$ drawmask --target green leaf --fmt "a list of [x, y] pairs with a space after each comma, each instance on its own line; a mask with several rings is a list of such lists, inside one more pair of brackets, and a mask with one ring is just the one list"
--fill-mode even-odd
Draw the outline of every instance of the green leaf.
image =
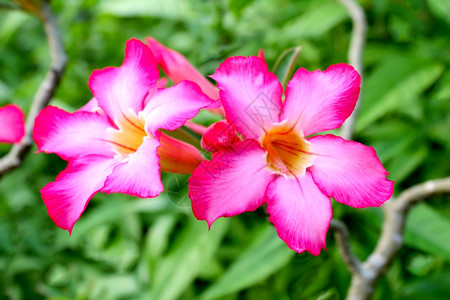
[[174, 227], [177, 220], [175, 215], [171, 214], [172, 215], [164, 215], [160, 216], [156, 219], [148, 233], [146, 240], [145, 250], [150, 262], [157, 262], [162, 256], [162, 255], [167, 248], [169, 243], [169, 237]]
[[437, 103], [449, 101], [450, 99], [450, 72], [446, 71], [443, 75], [440, 81], [440, 83], [435, 94], [434, 93], [433, 102]]
[[271, 35], [271, 39], [275, 41], [280, 39], [280, 35], [286, 40], [290, 39], [307, 38], [316, 38], [321, 36], [340, 23], [345, 20], [348, 16], [344, 7], [335, 1], [330, 1], [319, 1], [315, 2], [305, 11], [299, 17]]
[[371, 74], [368, 77], [365, 85], [363, 85], [361, 110], [355, 126], [355, 131], [360, 132], [379, 119], [387, 114], [397, 110], [403, 112], [405, 108], [414, 105], [418, 105], [421, 103], [411, 101], [418, 97], [431, 85], [437, 80], [444, 70], [444, 66], [436, 63], [425, 63], [413, 57], [392, 56], [385, 59], [381, 65]]
[[267, 278], [289, 262], [295, 253], [286, 246], [284, 242], [280, 239], [271, 225], [265, 224], [254, 236], [248, 249], [243, 252], [220, 279], [204, 292], [201, 296], [202, 299], [211, 299], [221, 297], [229, 294], [234, 293], [249, 287]]
[[330, 300], [339, 299], [339, 295], [336, 289], [331, 289], [320, 295], [317, 299], [318, 300]]
[[229, 4], [228, 6], [231, 11], [233, 11], [234, 14], [239, 17], [244, 9], [253, 2], [255, 1], [253, 0], [230, 0]]
[[172, 250], [167, 256], [163, 258], [157, 266], [154, 276], [154, 282], [152, 292], [152, 299], [166, 300], [179, 299], [183, 292], [201, 272], [201, 268], [207, 268], [209, 262], [218, 249], [222, 239], [228, 228], [229, 223], [229, 219], [220, 219], [216, 221], [209, 232], [206, 224], [191, 217], [190, 221]]
[[401, 154], [396, 156], [390, 161], [386, 165], [387, 170], [391, 173], [390, 179], [396, 182], [397, 184], [405, 179], [415, 171], [426, 159], [429, 152], [427, 147], [424, 144], [404, 150]]
[[414, 256], [406, 267], [407, 270], [411, 273], [417, 276], [423, 276], [428, 274], [433, 271], [432, 270], [436, 268], [436, 264], [439, 259], [434, 256], [428, 255], [427, 256], [420, 254]]
[[144, 199], [136, 198], [127, 195], [119, 194], [106, 195], [104, 194], [97, 194], [94, 199], [104, 199], [100, 204], [93, 208], [89, 208], [76, 223], [73, 229], [71, 237], [66, 231], [60, 230], [57, 243], [59, 247], [74, 246], [78, 244], [90, 231], [102, 225], [117, 222], [123, 219], [124, 214], [133, 213], [157, 213], [166, 209], [170, 205], [168, 199], [163, 195], [153, 198]]
[[429, 0], [425, 1], [427, 2], [429, 6], [432, 13], [436, 16], [440, 18], [448, 23], [450, 23], [450, 2], [446, 0]]
[[434, 254], [447, 260], [450, 261], [450, 222], [427, 204], [419, 204], [412, 209], [407, 219], [405, 234], [405, 245], [416, 248], [428, 253]]
[[123, 237], [122, 235], [118, 235], [117, 237], [110, 241], [107, 247], [96, 248], [87, 244], [85, 252], [85, 256], [95, 261], [102, 262], [110, 266], [115, 270], [119, 272], [123, 272], [131, 268], [131, 266], [135, 264], [138, 259], [139, 255], [139, 248], [137, 244], [133, 241]]
[[413, 281], [401, 287], [400, 292], [399, 290], [397, 299], [404, 300], [412, 300], [435, 299], [447, 299], [450, 292], [449, 285], [450, 287], [450, 273], [447, 272], [438, 274], [422, 279]]
[[29, 14], [22, 11], [14, 11], [6, 13], [0, 11], [0, 16], [2, 16], [0, 19], [0, 28], [2, 29], [0, 32], [0, 54], [4, 46], [8, 44], [9, 39], [13, 37], [22, 26], [28, 22], [33, 21], [33, 17]]
[[42, 269], [44, 265], [45, 260], [41, 257], [29, 256], [22, 255], [18, 255], [14, 257], [8, 262], [9, 264], [8, 273], [11, 275], [21, 273], [25, 273], [33, 271], [38, 271]]
[[178, 0], [166, 0], [162, 1], [154, 0], [110, 0], [106, 1], [102, 1], [99, 8], [99, 12], [105, 14], [109, 14], [120, 17], [153, 17], [185, 21], [194, 19], [197, 14], [191, 2]]
[[[103, 276], [90, 279], [90, 282], [83, 286], [85, 290], [84, 292], [88, 295], [87, 299], [129, 299], [129, 297], [135, 295], [139, 290], [139, 286], [134, 274], [125, 274], [115, 275], [117, 274], [109, 275], [103, 274]], [[82, 299], [82, 296], [77, 298]]]

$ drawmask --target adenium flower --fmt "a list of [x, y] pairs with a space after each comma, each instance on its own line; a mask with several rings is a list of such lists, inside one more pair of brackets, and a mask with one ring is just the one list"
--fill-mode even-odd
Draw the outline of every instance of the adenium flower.
[[[163, 72], [175, 83], [177, 83], [183, 80], [189, 80], [197, 83], [205, 94], [212, 99], [216, 100], [219, 99], [219, 90], [202, 74], [180, 53], [172, 49], [166, 47], [160, 43], [155, 39], [147, 36], [146, 41]], [[224, 112], [222, 107], [220, 101], [217, 101], [209, 107], [209, 111], [220, 116], [224, 116]], [[188, 120], [185, 125], [190, 129], [202, 135], [206, 131], [204, 127]]]
[[24, 115], [20, 108], [15, 105], [11, 104], [0, 108], [0, 143], [19, 143], [24, 135], [25, 134], [24, 121]]
[[[257, 57], [231, 57], [221, 64], [212, 77], [217, 81], [227, 121], [233, 128], [228, 128], [215, 124], [205, 133], [203, 143], [206, 148], [215, 152], [211, 161], [203, 161], [193, 173], [189, 181], [189, 195], [192, 201], [194, 215], [200, 220], [206, 220], [209, 226], [219, 217], [229, 217], [247, 211], [253, 211], [266, 202], [268, 212], [279, 236], [290, 248], [298, 252], [307, 251], [316, 256], [326, 245], [326, 235], [332, 216], [331, 196], [340, 203], [359, 208], [382, 205], [393, 194], [393, 182], [386, 179], [387, 173], [380, 162], [373, 148], [329, 134], [325, 135], [314, 135], [319, 132], [338, 128], [353, 111], [360, 91], [360, 76], [351, 66], [344, 64], [333, 65], [326, 70], [309, 72], [301, 67], [286, 86], [283, 102], [283, 88], [273, 73], [269, 72], [263, 60]], [[239, 135], [233, 136], [230, 131], [237, 131]]]
[[174, 83], [178, 83], [184, 80], [189, 80], [198, 84], [204, 93], [212, 99], [216, 100], [219, 99], [219, 92], [217, 88], [203, 75], [180, 53], [172, 49], [166, 47], [160, 43], [155, 39], [147, 36], [146, 41], [156, 59], [158, 64], [164, 72]]
[[[216, 100], [219, 99], [219, 90], [203, 75], [181, 54], [178, 52], [165, 46], [152, 37], [147, 37], [146, 41], [163, 72], [175, 83], [177, 83], [183, 80], [189, 80], [198, 84], [204, 93], [212, 99]], [[189, 120], [185, 124], [186, 127], [201, 135], [205, 134], [206, 128]], [[218, 115], [225, 116], [220, 100], [216, 104], [210, 107], [209, 111]], [[261, 48], [258, 52], [258, 57], [264, 60], [264, 53]], [[162, 83], [165, 82], [161, 80]]]
[[209, 106], [213, 101], [203, 94], [195, 82], [183, 81], [169, 88], [158, 89], [157, 81], [159, 77], [156, 61], [149, 48], [139, 40], [131, 39], [126, 43], [125, 58], [121, 67], [110, 67], [92, 72], [88, 84], [95, 98], [77, 112], [69, 113], [51, 106], [43, 110], [36, 119], [33, 134], [39, 150], [49, 153], [55, 153], [68, 162], [68, 167], [58, 175], [55, 182], [51, 182], [41, 190], [42, 197], [52, 220], [60, 227], [71, 232], [74, 224], [82, 214], [93, 195], [98, 192], [128, 194], [144, 198], [157, 196], [163, 189], [159, 170], [189, 173], [202, 161], [201, 153], [193, 147], [163, 134], [158, 130], [163, 129], [170, 131], [182, 126], [188, 119], [194, 117], [200, 109]]

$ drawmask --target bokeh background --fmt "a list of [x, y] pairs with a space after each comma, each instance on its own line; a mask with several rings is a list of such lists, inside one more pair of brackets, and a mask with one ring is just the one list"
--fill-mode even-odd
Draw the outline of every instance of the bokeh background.
[[[0, 179], [0, 298], [25, 299], [343, 299], [350, 282], [350, 274], [343, 263], [330, 231], [328, 235], [327, 249], [318, 256], [294, 253], [278, 238], [263, 209], [215, 222], [210, 232], [206, 223], [194, 220], [187, 195], [186, 176], [162, 174], [167, 191], [153, 199], [142, 199], [120, 195], [96, 195], [74, 228], [72, 236], [52, 224], [38, 191], [65, 168], [65, 162], [55, 155], [37, 154], [34, 146], [21, 167]], [[133, 37], [141, 39], [151, 36], [182, 53], [204, 74], [211, 74], [225, 58], [234, 55], [254, 55], [262, 48], [269, 66], [273, 65], [283, 51], [300, 45], [302, 50], [295, 68], [324, 69], [331, 64], [346, 62], [352, 26], [346, 10], [335, 0], [256, 0], [203, 0], [53, 0], [52, 5], [58, 20], [69, 58], [69, 64], [52, 104], [73, 112], [92, 98], [86, 81], [94, 69], [120, 65], [123, 58], [125, 41]], [[374, 146], [395, 184], [396, 194], [412, 184], [450, 175], [450, 3], [444, 0], [362, 0], [369, 26], [364, 58], [365, 77], [362, 92], [362, 104], [355, 128], [355, 140]], [[438, 196], [416, 206], [408, 217], [404, 246], [387, 273], [378, 284], [374, 299], [448, 299], [450, 292], [450, 196]], [[50, 63], [48, 47], [41, 23], [37, 19], [22, 11], [0, 10], [0, 106], [13, 102], [26, 111]], [[343, 220], [350, 228], [352, 248], [361, 259], [365, 259], [375, 246], [382, 222], [381, 211], [377, 209], [356, 209], [333, 203], [334, 217]], [[216, 120], [210, 115], [202, 114], [196, 120], [206, 125]], [[0, 154], [6, 153], [11, 146], [0, 145]]]

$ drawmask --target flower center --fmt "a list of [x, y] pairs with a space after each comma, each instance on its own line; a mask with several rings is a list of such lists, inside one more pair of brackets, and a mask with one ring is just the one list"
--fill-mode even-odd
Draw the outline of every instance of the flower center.
[[276, 172], [289, 177], [294, 176], [304, 175], [307, 168], [311, 166], [313, 156], [310, 143], [305, 139], [293, 127], [286, 123], [281, 123], [274, 126], [268, 131], [266, 133], [261, 142], [263, 148], [267, 149], [267, 156], [266, 158], [269, 168]]
[[110, 141], [113, 145], [114, 150], [121, 155], [126, 155], [131, 154], [136, 152], [143, 142], [145, 137], [149, 136], [148, 135], [144, 128], [145, 128], [145, 121], [143, 117], [135, 114], [134, 112], [130, 112], [127, 114], [123, 114], [121, 119], [115, 121], [116, 124], [119, 129], [113, 129], [110, 133]]

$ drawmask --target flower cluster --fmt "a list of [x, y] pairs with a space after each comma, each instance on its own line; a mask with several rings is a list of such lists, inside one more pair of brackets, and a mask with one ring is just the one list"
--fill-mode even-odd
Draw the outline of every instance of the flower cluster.
[[[43, 110], [36, 119], [33, 135], [40, 152], [55, 153], [68, 162], [67, 168], [41, 190], [43, 200], [53, 221], [60, 227], [70, 232], [93, 195], [98, 192], [127, 194], [145, 198], [158, 196], [164, 189], [159, 171], [192, 174], [189, 180], [189, 195], [195, 217], [211, 225], [218, 217], [228, 217], [256, 209], [264, 203], [280, 238], [293, 250], [318, 255], [325, 246], [326, 235], [332, 216], [331, 196], [338, 202], [357, 208], [382, 205], [393, 194], [393, 182], [386, 179], [387, 174], [373, 148], [329, 134], [315, 135], [320, 132], [339, 128], [352, 112], [358, 99], [360, 88], [360, 76], [351, 66], [344, 64], [333, 65], [324, 71], [309, 72], [302, 68], [296, 72], [284, 91], [276, 76], [269, 71], [263, 56], [233, 57], [226, 59], [211, 77], [217, 82], [217, 88], [191, 65], [180, 53], [166, 47], [149, 37], [146, 44], [134, 39], [127, 42], [124, 63], [118, 68], [111, 67], [94, 71], [88, 82], [94, 98], [73, 114], [51, 106]], [[198, 149], [173, 137], [169, 134], [183, 125], [202, 135], [202, 149], [212, 152], [212, 160], [206, 160]], [[206, 128], [190, 121], [201, 109], [208, 109], [226, 118]], [[167, 87], [167, 78], [159, 78], [158, 65], [175, 85]]]
[[214, 104], [213, 100], [206, 96], [196, 84], [190, 81], [182, 81], [172, 87], [164, 88], [158, 83], [159, 73], [156, 60], [149, 47], [140, 41], [134, 39], [127, 42], [124, 63], [119, 67], [110, 67], [92, 72], [88, 82], [94, 98], [85, 106], [72, 114], [51, 105], [39, 113], [35, 121], [33, 135], [39, 150], [49, 153], [55, 153], [69, 162], [67, 168], [58, 175], [55, 182], [51, 182], [40, 191], [50, 216], [56, 225], [71, 232], [75, 222], [79, 219], [93, 195], [99, 191], [107, 193], [122, 193], [145, 198], [158, 196], [163, 190], [160, 174], [160, 170], [172, 172], [189, 173], [202, 161], [201, 153], [192, 146], [177, 140], [161, 132], [162, 129], [171, 131], [183, 126], [186, 121], [194, 117], [200, 109]]

